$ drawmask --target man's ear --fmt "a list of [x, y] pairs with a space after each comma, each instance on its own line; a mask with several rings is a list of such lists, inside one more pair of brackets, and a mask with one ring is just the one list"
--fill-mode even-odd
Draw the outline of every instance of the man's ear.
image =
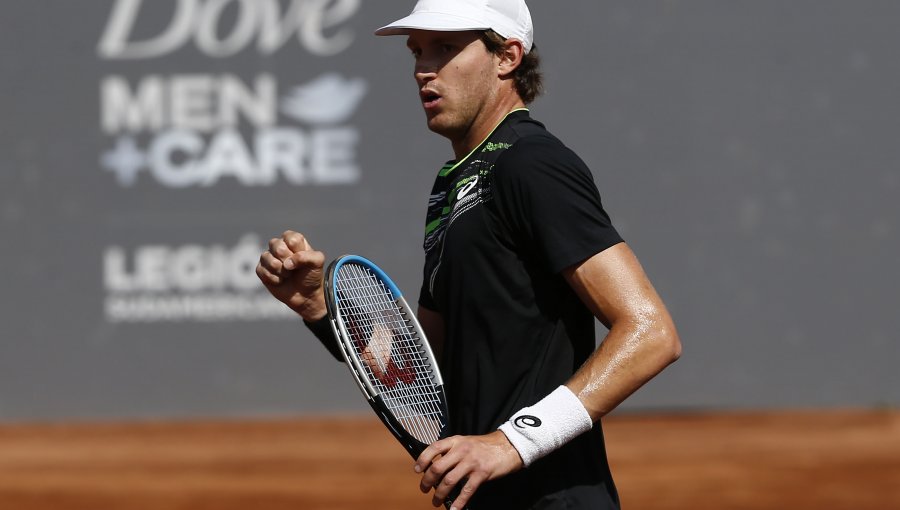
[[525, 54], [525, 50], [522, 42], [516, 39], [508, 39], [505, 43], [504, 49], [499, 55], [499, 62], [498, 69], [500, 78], [507, 78], [519, 67]]

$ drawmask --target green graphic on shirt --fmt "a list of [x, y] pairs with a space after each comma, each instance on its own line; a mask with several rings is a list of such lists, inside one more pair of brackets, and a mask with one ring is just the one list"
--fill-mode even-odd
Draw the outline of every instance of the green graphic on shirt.
[[445, 177], [451, 173], [477, 151], [479, 147], [485, 144], [481, 152], [492, 152], [497, 150], [509, 148], [511, 144], [487, 142], [487, 140], [493, 136], [499, 126], [512, 114], [521, 111], [527, 112], [528, 108], [519, 108], [508, 113], [494, 128], [485, 138], [482, 143], [477, 146], [467, 155], [457, 162], [450, 162], [444, 165], [439, 172], [439, 177]]
[[445, 207], [441, 210], [441, 216], [437, 219], [427, 224], [425, 232], [427, 235], [431, 233], [442, 225], [445, 219], [448, 215], [451, 209], [449, 206]]
[[[485, 139], [468, 154], [458, 161], [450, 161], [440, 169], [430, 196], [426, 216], [424, 248], [427, 254], [442, 244], [443, 236], [454, 216], [453, 209], [460, 198], [471, 196], [475, 198], [476, 202], [467, 201], [460, 214], [469, 210], [477, 203], [481, 203], [485, 198], [479, 178], [486, 179], [503, 151], [512, 147], [512, 143], [498, 140], [515, 140], [514, 134], [503, 134], [498, 136], [498, 129], [510, 115], [521, 111], [528, 112], [524, 107], [512, 111], [497, 125]], [[481, 157], [472, 157], [478, 153], [486, 154]], [[462, 176], [453, 175], [458, 169]], [[490, 190], [486, 195], [490, 197]]]
[[492, 152], [498, 150], [502, 150], [511, 147], [511, 144], [507, 143], [496, 143], [488, 142], [481, 151], [484, 152]]
[[443, 177], [447, 175], [455, 169], [459, 164], [460, 163], [448, 163], [443, 166], [440, 170], [438, 174], [439, 176]]

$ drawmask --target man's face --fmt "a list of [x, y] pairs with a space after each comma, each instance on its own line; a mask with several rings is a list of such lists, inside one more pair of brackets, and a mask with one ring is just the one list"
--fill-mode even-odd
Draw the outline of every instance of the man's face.
[[480, 38], [481, 32], [474, 31], [458, 32], [441, 32], [412, 30], [406, 43], [415, 58], [414, 76], [419, 87], [420, 96], [426, 115], [429, 129], [452, 140], [462, 139], [478, 119], [479, 115], [497, 94], [498, 77], [495, 56], [488, 52]]

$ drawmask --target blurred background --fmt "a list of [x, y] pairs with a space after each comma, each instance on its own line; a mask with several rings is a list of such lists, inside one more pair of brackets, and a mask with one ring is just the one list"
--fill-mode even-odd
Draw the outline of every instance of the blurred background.
[[[365, 416], [369, 409], [344, 371], [287, 310], [265, 293], [252, 270], [268, 239], [287, 229], [300, 230], [331, 258], [348, 251], [377, 260], [410, 293], [419, 288], [425, 205], [435, 173], [452, 155], [448, 142], [426, 130], [403, 37], [375, 38], [372, 30], [408, 13], [414, 2], [406, 0], [12, 0], [0, 4], [0, 269], [0, 422], [8, 424]], [[684, 345], [684, 357], [625, 403], [619, 412], [723, 412], [858, 409], [892, 410], [900, 403], [899, 273], [894, 264], [900, 251], [900, 123], [898, 2], [821, 0], [730, 2], [700, 0], [561, 2], [530, 1], [547, 93], [531, 106], [532, 114], [577, 152], [591, 168], [611, 218], [640, 259], [675, 317]]]
[[[3, 318], [0, 322], [0, 420], [274, 415], [364, 410], [356, 389], [296, 319], [263, 291], [252, 270], [267, 240], [290, 228], [303, 232], [330, 257], [352, 251], [382, 263], [409, 293], [419, 289], [425, 204], [436, 170], [452, 156], [448, 142], [426, 130], [403, 37], [372, 37], [372, 30], [409, 12], [413, 1], [135, 0], [73, 2], [22, 0], [0, 6], [2, 66], [0, 208]], [[536, 43], [543, 58], [547, 91], [530, 109], [590, 165], [607, 209], [671, 308], [685, 344], [684, 358], [625, 404], [629, 409], [888, 406], [900, 404], [899, 271], [893, 266], [900, 251], [900, 103], [897, 97], [900, 3], [872, 1], [721, 2], [695, 1], [532, 3]]]

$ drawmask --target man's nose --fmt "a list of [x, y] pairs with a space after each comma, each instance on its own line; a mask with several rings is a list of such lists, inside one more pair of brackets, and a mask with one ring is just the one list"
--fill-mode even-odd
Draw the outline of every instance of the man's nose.
[[437, 66], [432, 64], [426, 63], [417, 63], [414, 71], [414, 75], [418, 83], [425, 83], [431, 80], [436, 76], [438, 68]]

